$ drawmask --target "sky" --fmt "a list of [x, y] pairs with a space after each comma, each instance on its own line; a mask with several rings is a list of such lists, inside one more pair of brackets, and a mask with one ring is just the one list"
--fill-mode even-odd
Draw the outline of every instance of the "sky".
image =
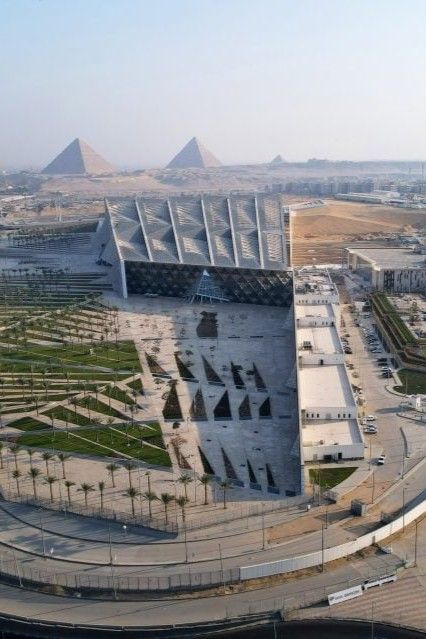
[[154, 0], [0, 0], [0, 163], [3, 168], [36, 168], [44, 166], [75, 137], [83, 138], [110, 162], [121, 168], [163, 167], [193, 135], [197, 136], [225, 164], [269, 162], [277, 153], [292, 162], [314, 157], [333, 159], [422, 159], [426, 157], [426, 69], [426, 0]]

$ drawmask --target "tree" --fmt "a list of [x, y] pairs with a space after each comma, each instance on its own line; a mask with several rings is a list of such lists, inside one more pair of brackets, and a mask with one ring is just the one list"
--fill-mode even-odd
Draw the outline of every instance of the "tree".
[[16, 485], [18, 497], [20, 497], [20, 490], [19, 479], [22, 475], [21, 471], [18, 469], [14, 469], [12, 475], [16, 482]]
[[103, 505], [104, 491], [106, 486], [104, 481], [100, 481], [99, 483], [98, 481], [98, 487], [100, 494], [100, 505], [102, 511], [103, 509], [104, 503]]
[[149, 491], [147, 491], [142, 494], [143, 498], [148, 501], [149, 514], [149, 518], [151, 521], [152, 517], [152, 502], [155, 501], [159, 499], [155, 492]]
[[71, 487], [75, 485], [75, 482], [74, 482], [70, 480], [66, 480], [64, 483], [66, 487], [67, 491], [68, 503], [71, 504], [71, 496], [70, 491]]
[[226, 495], [228, 490], [232, 488], [232, 486], [229, 480], [225, 479], [220, 482], [220, 488], [222, 489], [223, 493], [223, 508], [226, 509], [227, 507]]
[[132, 471], [137, 468], [137, 466], [134, 462], [129, 460], [123, 464], [123, 466], [128, 472], [129, 488], [133, 488], [132, 481]]
[[85, 482], [80, 485], [80, 488], [77, 489], [78, 492], [82, 492], [84, 493], [85, 503], [86, 508], [88, 505], [88, 493], [94, 491], [94, 486]]
[[183, 485], [184, 489], [185, 497], [188, 503], [188, 501], [189, 501], [187, 493], [187, 489], [189, 484], [193, 482], [193, 478], [189, 475], [187, 474], [182, 474], [178, 479], [179, 482]]
[[33, 465], [32, 459], [35, 452], [33, 449], [27, 449], [26, 451], [30, 459], [30, 466], [32, 469]]
[[37, 499], [36, 478], [37, 479], [41, 473], [41, 471], [37, 468], [31, 467], [29, 471], [28, 470], [28, 474], [32, 481], [33, 486], [34, 498], [35, 499]]
[[52, 503], [54, 501], [53, 490], [53, 484], [57, 481], [58, 481], [56, 477], [48, 475], [48, 476], [45, 477], [45, 479], [44, 483], [48, 485], [49, 485], [50, 493], [50, 499]]
[[120, 466], [114, 463], [111, 463], [107, 465], [106, 468], [108, 472], [111, 476], [112, 483], [112, 487], [115, 488], [115, 479], [114, 474], [118, 469], [119, 471]]
[[65, 463], [69, 458], [69, 456], [62, 452], [59, 452], [57, 456], [60, 461], [61, 461], [62, 469], [62, 478], [66, 480]]
[[204, 474], [200, 479], [200, 483], [203, 485], [204, 489], [204, 505], [208, 505], [208, 486], [212, 481], [212, 476], [208, 474]]
[[17, 459], [17, 457], [21, 449], [20, 445], [14, 444], [9, 447], [9, 449], [10, 451], [14, 457], [15, 466], [15, 470], [18, 470]]
[[181, 508], [182, 514], [182, 520], [185, 525], [186, 519], [186, 517], [185, 508], [189, 500], [184, 496], [179, 496], [176, 500], [177, 505]]
[[125, 496], [129, 497], [131, 500], [132, 515], [134, 519], [135, 517], [135, 512], [134, 501], [136, 497], [140, 494], [138, 490], [137, 489], [133, 487], [129, 487], [123, 494]]
[[160, 499], [164, 507], [165, 515], [165, 523], [168, 524], [168, 508], [170, 503], [174, 500], [174, 496], [168, 493], [161, 493]]
[[49, 476], [49, 461], [53, 458], [53, 454], [47, 451], [44, 451], [42, 454], [42, 458], [45, 462], [46, 468], [46, 475]]

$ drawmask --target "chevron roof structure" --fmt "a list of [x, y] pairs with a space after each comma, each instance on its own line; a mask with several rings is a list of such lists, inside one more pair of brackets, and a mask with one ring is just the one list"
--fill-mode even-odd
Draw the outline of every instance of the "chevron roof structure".
[[280, 195], [259, 194], [255, 195], [213, 195], [172, 197], [168, 199], [147, 197], [106, 202], [106, 218], [100, 231], [103, 249], [102, 259], [113, 262], [113, 255], [124, 261], [153, 262], [273, 270], [286, 270], [289, 266], [289, 247], [288, 208], [283, 205]]
[[82, 139], [76, 138], [47, 166], [42, 171], [43, 174], [57, 175], [70, 175], [74, 174], [78, 175], [89, 174], [95, 175], [112, 173], [116, 170], [110, 164], [99, 155]]
[[166, 168], [200, 168], [217, 167], [221, 166], [221, 162], [194, 136], [171, 161]]

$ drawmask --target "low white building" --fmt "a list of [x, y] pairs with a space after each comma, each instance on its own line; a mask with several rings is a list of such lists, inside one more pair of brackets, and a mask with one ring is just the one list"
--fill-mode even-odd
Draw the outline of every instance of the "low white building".
[[340, 316], [339, 298], [337, 290], [326, 271], [314, 268], [303, 268], [295, 273], [295, 308], [299, 398], [301, 413], [301, 435], [304, 461], [314, 461], [364, 458], [364, 442], [357, 416], [357, 408], [351, 385], [346, 371], [344, 350], [339, 336]]
[[426, 292], [426, 257], [421, 251], [410, 248], [385, 248], [381, 247], [363, 248], [350, 248], [346, 248], [349, 269], [363, 277], [374, 290], [389, 292]]

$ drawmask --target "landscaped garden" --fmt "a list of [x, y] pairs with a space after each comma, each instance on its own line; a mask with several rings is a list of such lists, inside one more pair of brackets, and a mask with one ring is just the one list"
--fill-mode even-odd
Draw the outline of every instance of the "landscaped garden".
[[318, 485], [323, 489], [330, 489], [345, 481], [356, 469], [356, 467], [333, 467], [331, 468], [309, 469], [309, 475], [311, 483]]
[[164, 444], [160, 427], [158, 423], [146, 425], [116, 425], [103, 428], [81, 428], [65, 431], [60, 431], [51, 429], [44, 432], [27, 432], [17, 438], [16, 443], [23, 447], [38, 448], [86, 455], [117, 458], [121, 457], [137, 459], [151, 464], [169, 467], [171, 465], [170, 458]]
[[418, 372], [406, 369], [401, 369], [403, 370], [398, 371], [398, 375], [401, 381], [401, 385], [394, 387], [396, 391], [406, 394], [426, 394], [426, 373]]
[[[26, 269], [17, 269], [13, 272], [3, 272], [0, 283], [0, 417], [3, 425], [24, 433], [14, 438], [20, 446], [51, 449], [97, 456], [135, 458], [153, 464], [170, 466], [170, 459], [163, 442], [160, 425], [141, 426], [134, 422], [134, 415], [137, 410], [136, 397], [143, 395], [140, 361], [133, 341], [121, 340], [118, 318], [118, 309], [105, 305], [98, 296], [104, 286], [97, 284], [93, 274], [80, 275], [44, 270], [36, 274]], [[7, 438], [14, 437], [9, 429], [4, 431]], [[109, 427], [92, 428], [103, 424]]]

